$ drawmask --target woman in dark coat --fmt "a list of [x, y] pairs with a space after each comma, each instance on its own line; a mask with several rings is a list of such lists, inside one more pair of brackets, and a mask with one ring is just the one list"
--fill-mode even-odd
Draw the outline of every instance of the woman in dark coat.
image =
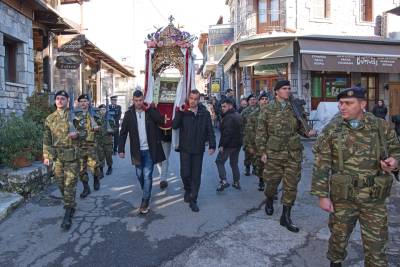
[[383, 100], [379, 100], [377, 104], [374, 107], [372, 111], [372, 112], [375, 116], [380, 118], [385, 119], [388, 111], [386, 105], [385, 107], [384, 102]]

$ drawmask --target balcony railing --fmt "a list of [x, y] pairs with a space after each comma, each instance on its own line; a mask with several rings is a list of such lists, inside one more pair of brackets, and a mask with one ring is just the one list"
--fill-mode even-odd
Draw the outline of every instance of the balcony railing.
[[250, 36], [258, 34], [269, 33], [276, 31], [285, 31], [285, 18], [286, 20], [285, 12], [281, 10], [259, 10], [258, 13], [254, 12], [241, 15], [240, 20], [238, 26], [238, 37], [241, 38]]

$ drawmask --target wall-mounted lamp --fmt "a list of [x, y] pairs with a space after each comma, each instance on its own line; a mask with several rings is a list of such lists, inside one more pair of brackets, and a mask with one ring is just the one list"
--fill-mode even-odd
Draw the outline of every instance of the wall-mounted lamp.
[[308, 90], [310, 87], [309, 81], [308, 83], [307, 81], [304, 85], [304, 88]]
[[389, 90], [389, 84], [388, 83], [384, 83], [383, 89], [384, 88], [385, 90]]

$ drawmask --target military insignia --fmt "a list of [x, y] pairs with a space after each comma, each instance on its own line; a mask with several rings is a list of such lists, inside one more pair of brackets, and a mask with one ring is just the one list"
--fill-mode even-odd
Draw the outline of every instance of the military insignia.
[[354, 91], [352, 90], [351, 90], [347, 92], [347, 96], [351, 97], [352, 96], [354, 95]]

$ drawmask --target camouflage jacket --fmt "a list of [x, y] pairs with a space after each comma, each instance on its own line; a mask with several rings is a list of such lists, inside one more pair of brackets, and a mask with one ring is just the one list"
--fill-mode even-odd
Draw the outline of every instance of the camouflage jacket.
[[340, 131], [342, 135], [342, 148], [344, 168], [342, 173], [362, 180], [372, 176], [376, 176], [379, 171], [379, 156], [380, 146], [378, 126], [378, 120], [381, 120], [386, 141], [389, 156], [393, 157], [400, 161], [400, 144], [393, 129], [391, 129], [388, 123], [367, 112], [364, 116], [362, 122], [362, 126], [358, 129], [352, 129], [348, 122], [344, 121], [341, 115], [335, 116], [323, 130], [319, 136], [313, 147], [313, 152], [315, 156], [312, 179], [311, 194], [321, 197], [329, 197], [329, 183], [330, 175], [337, 173], [339, 171], [338, 150], [338, 139]]
[[49, 115], [46, 119], [44, 125], [43, 148], [43, 158], [53, 160], [56, 158], [56, 148], [64, 149], [69, 148], [73, 148], [77, 147], [77, 141], [69, 138], [68, 135], [69, 131], [68, 110], [60, 111], [56, 111]]
[[[95, 134], [98, 143], [107, 144], [112, 144], [113, 141], [112, 140], [113, 133], [108, 132], [107, 125], [106, 115], [104, 114], [99, 114], [98, 120], [96, 121], [100, 127], [100, 131]], [[110, 128], [114, 131], [116, 126], [113, 118], [112, 118], [108, 120], [108, 121]]]
[[[76, 111], [75, 114], [74, 124], [78, 132], [79, 138], [79, 143], [80, 145], [91, 144], [95, 142], [96, 142], [96, 135], [95, 130], [94, 132], [89, 112]], [[94, 117], [94, 121], [99, 125], [100, 121], [100, 117], [98, 113], [96, 113]]]
[[258, 106], [256, 105], [254, 106], [249, 106], [244, 109], [240, 114], [242, 116], [243, 120], [243, 125], [245, 128], [247, 121], [248, 117], [252, 111], [253, 112]]
[[293, 161], [293, 159], [299, 162], [302, 160], [302, 150], [303, 148], [301, 143], [299, 134], [305, 136], [305, 130], [301, 123], [297, 119], [292, 107], [289, 102], [283, 109], [280, 103], [274, 100], [267, 104], [266, 108], [263, 108], [258, 117], [257, 127], [256, 132], [255, 143], [258, 152], [267, 154], [268, 158], [283, 160], [287, 160], [289, 156]]
[[247, 122], [246, 126], [244, 130], [244, 136], [243, 145], [245, 150], [249, 149], [253, 149], [256, 150], [256, 142], [255, 144], [256, 133], [258, 121], [258, 117], [260, 112], [264, 107], [257, 106], [257, 108], [252, 111], [248, 116], [247, 118]]

